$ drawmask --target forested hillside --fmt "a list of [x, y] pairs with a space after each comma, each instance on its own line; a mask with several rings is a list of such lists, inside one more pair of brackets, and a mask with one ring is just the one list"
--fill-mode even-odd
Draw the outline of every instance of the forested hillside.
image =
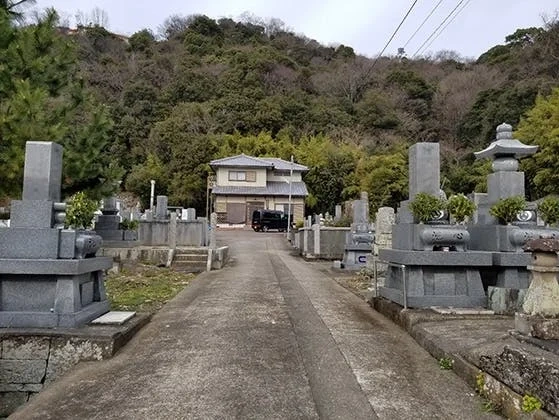
[[541, 145], [543, 150], [527, 162], [530, 199], [559, 191], [559, 171], [544, 169], [552, 164], [559, 168], [559, 21], [552, 21], [542, 28], [519, 29], [473, 62], [465, 62], [449, 51], [416, 60], [383, 57], [377, 60], [358, 56], [350, 46], [328, 47], [289, 31], [278, 21], [211, 19], [205, 16], [171, 17], [163, 25], [161, 38], [144, 29], [125, 40], [98, 26], [84, 27], [72, 34], [57, 29], [56, 14], [47, 14], [38, 25], [20, 27], [4, 12], [0, 25], [0, 72], [0, 173], [7, 182], [0, 186], [0, 195], [16, 197], [20, 184], [23, 143], [30, 139], [58, 140], [66, 147], [65, 191], [85, 188], [100, 196], [118, 180], [124, 180], [120, 187], [147, 199], [151, 179], [156, 179], [158, 194], [169, 194], [170, 203], [204, 210], [209, 160], [240, 153], [295, 159], [311, 168], [305, 179], [311, 193], [307, 203], [310, 211], [331, 212], [335, 204], [355, 197], [361, 189], [369, 192], [372, 210], [383, 205], [394, 206], [407, 195], [407, 146], [419, 141], [438, 141], [441, 145], [444, 189], [448, 192], [483, 191], [488, 162], [474, 162], [472, 152], [484, 148], [494, 136], [495, 126], [504, 121], [519, 127], [519, 139]]

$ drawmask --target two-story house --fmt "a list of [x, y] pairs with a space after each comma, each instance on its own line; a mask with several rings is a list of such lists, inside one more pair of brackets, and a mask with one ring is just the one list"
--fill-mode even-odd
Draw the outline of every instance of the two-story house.
[[304, 219], [304, 201], [308, 193], [306, 186], [302, 179], [302, 174], [309, 169], [305, 166], [276, 158], [258, 158], [242, 154], [211, 161], [210, 166], [216, 172], [215, 184], [212, 188], [214, 210], [217, 214], [219, 223], [241, 224], [250, 223], [253, 210], [261, 208], [284, 211], [287, 215], [289, 205], [289, 196], [291, 191], [291, 208], [294, 222]]

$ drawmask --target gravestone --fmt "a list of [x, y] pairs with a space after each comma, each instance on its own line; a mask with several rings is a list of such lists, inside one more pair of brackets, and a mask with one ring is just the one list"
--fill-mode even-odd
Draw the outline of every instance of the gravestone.
[[95, 226], [95, 231], [106, 241], [123, 241], [123, 230], [120, 229], [120, 217], [118, 214], [117, 201], [116, 197], [112, 197], [103, 199], [102, 215], [99, 215]]
[[337, 205], [336, 204], [335, 209], [334, 221], [339, 221], [342, 217], [342, 207], [341, 205]]
[[168, 197], [163, 195], [159, 195], [158, 197], [157, 195], [157, 203], [156, 208], [155, 219], [160, 220], [166, 220], [168, 217]]
[[369, 207], [368, 194], [362, 191], [360, 199], [352, 201], [353, 217], [353, 222], [351, 226], [351, 231], [347, 234], [346, 243], [344, 248], [343, 267], [349, 269], [360, 269], [365, 267], [367, 262], [367, 257], [373, 253], [373, 246], [374, 235], [371, 230], [369, 219]]
[[196, 219], [196, 209], [192, 208], [187, 208], [186, 211], [186, 220], [189, 221], [195, 221]]
[[[395, 222], [395, 213], [393, 208], [389, 207], [381, 207], [377, 212], [375, 220], [375, 237], [373, 249], [373, 255], [377, 257], [380, 249], [388, 249], [392, 248], [392, 226]], [[383, 272], [387, 269], [386, 264], [377, 263], [377, 270]]]
[[73, 327], [86, 323], [108, 311], [109, 303], [106, 298], [102, 272], [113, 265], [110, 258], [94, 256], [101, 244], [101, 238], [93, 232], [63, 229], [66, 204], [61, 202], [62, 146], [51, 142], [26, 142], [26, 149], [22, 200], [13, 200], [12, 205], [12, 223], [10, 228], [0, 229], [0, 327]]
[[409, 199], [400, 203], [400, 207], [397, 216], [398, 221], [402, 223], [414, 223], [413, 216], [408, 208], [409, 202], [414, 199], [417, 194], [421, 192], [433, 195], [439, 195], [440, 191], [440, 174], [439, 143], [423, 143], [417, 143], [411, 146], [408, 153], [409, 157]]
[[[467, 251], [469, 235], [464, 226], [449, 225], [444, 213], [437, 216], [432, 222], [422, 224], [414, 223], [413, 215], [409, 210], [409, 200], [401, 203], [396, 219], [397, 223], [392, 226], [392, 249], [379, 249], [379, 259], [388, 262], [384, 286], [380, 288], [380, 295], [403, 306], [416, 307], [444, 306], [461, 307], [477, 307], [486, 305], [486, 299], [479, 268], [492, 265], [491, 253]], [[437, 196], [441, 195], [439, 168], [439, 143], [418, 143], [409, 148], [409, 184], [410, 200], [420, 193], [425, 193]]]

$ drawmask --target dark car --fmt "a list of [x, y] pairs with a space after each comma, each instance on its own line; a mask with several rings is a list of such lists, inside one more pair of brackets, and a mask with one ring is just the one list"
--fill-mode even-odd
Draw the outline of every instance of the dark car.
[[277, 230], [282, 232], [287, 230], [288, 222], [288, 216], [281, 211], [262, 209], [258, 209], [253, 212], [252, 217], [252, 226], [253, 230], [257, 232], [261, 231], [265, 232], [269, 230]]

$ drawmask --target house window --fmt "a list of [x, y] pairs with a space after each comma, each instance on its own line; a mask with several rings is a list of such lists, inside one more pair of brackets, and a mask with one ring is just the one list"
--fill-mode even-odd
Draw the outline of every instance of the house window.
[[290, 170], [274, 170], [274, 175], [277, 176], [290, 176]]
[[229, 181], [241, 181], [252, 182], [256, 182], [256, 171], [229, 171]]

